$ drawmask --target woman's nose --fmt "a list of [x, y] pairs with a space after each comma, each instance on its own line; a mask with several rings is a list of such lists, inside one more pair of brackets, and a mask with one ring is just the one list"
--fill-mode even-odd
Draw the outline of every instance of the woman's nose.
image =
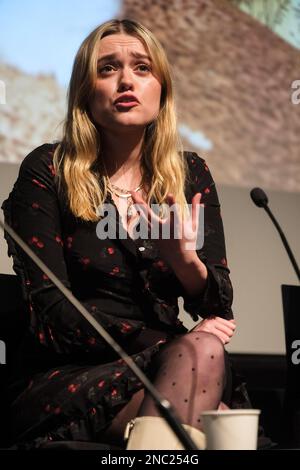
[[131, 71], [127, 68], [124, 68], [121, 73], [120, 76], [119, 85], [119, 89], [121, 89], [121, 90], [125, 88], [127, 89], [129, 88], [133, 88], [134, 82]]

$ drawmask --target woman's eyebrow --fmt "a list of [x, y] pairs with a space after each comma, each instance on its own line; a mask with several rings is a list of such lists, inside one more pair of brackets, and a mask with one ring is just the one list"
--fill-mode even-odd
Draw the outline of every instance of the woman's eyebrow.
[[[106, 60], [115, 60], [118, 58], [118, 54], [112, 53], [114, 54], [108, 54], [98, 58], [97, 62], [98, 64]], [[151, 59], [148, 55], [139, 53], [140, 52], [131, 52], [130, 55], [136, 58], [141, 59], [146, 59], [150, 61], [151, 63]]]

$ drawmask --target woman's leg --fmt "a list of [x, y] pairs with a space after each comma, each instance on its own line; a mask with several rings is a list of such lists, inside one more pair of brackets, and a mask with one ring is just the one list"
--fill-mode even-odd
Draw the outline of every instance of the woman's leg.
[[[202, 332], [191, 332], [167, 344], [153, 359], [152, 378], [154, 384], [162, 395], [170, 401], [175, 408], [182, 422], [202, 430], [200, 413], [207, 409], [228, 408], [221, 402], [225, 381], [224, 348], [220, 340], [213, 334]], [[115, 417], [105, 433], [105, 440], [121, 445], [126, 425], [129, 421], [137, 416], [161, 416], [148, 393], [144, 394], [144, 390], [139, 390]]]
[[[214, 335], [202, 332], [191, 332], [167, 344], [161, 351], [157, 353], [153, 360], [152, 370], [156, 372], [152, 373], [153, 382], [163, 396], [169, 400], [175, 408], [183, 424], [189, 424], [201, 430], [201, 412], [208, 409], [227, 408], [221, 401], [225, 382], [224, 347], [220, 340]], [[124, 443], [123, 438], [125, 429], [128, 422], [138, 416], [160, 416], [150, 396], [142, 389], [133, 395], [131, 399], [114, 418], [110, 425], [103, 434], [102, 441], [122, 446]]]
[[[153, 379], [154, 384], [160, 393], [172, 403], [182, 423], [190, 425], [202, 431], [200, 414], [203, 410], [217, 409], [220, 404], [225, 384], [225, 371], [224, 348], [222, 342], [213, 334], [202, 332], [190, 332], [166, 345], [154, 358], [153, 369], [155, 373]], [[138, 413], [139, 416], [160, 416], [151, 397], [146, 393]]]

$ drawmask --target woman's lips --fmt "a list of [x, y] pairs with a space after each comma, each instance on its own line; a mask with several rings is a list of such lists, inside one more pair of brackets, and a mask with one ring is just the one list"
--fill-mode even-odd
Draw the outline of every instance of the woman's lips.
[[117, 102], [115, 105], [117, 108], [124, 109], [134, 106], [137, 106], [139, 103], [137, 101], [133, 101], [127, 102], [129, 101], [126, 101], [122, 102]]

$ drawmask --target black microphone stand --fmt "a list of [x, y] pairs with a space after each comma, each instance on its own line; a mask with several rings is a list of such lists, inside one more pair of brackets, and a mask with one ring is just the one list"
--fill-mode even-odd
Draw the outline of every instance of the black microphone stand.
[[4, 232], [6, 231], [11, 237], [34, 262], [48, 277], [59, 290], [69, 301], [84, 317], [94, 328], [99, 334], [108, 344], [121, 358], [142, 383], [153, 399], [157, 408], [181, 442], [186, 450], [199, 450], [190, 436], [180, 422], [173, 407], [168, 400], [162, 397], [143, 372], [134, 362], [131, 358], [112, 337], [95, 319], [87, 310], [76, 298], [69, 289], [68, 290], [57, 277], [18, 235], [7, 223], [0, 220], [0, 225]]
[[[286, 354], [286, 384], [284, 397], [283, 414], [281, 418], [282, 426], [282, 435], [281, 437], [283, 445], [300, 447], [300, 358], [298, 362], [295, 349], [300, 348], [300, 286], [286, 285], [281, 285], [281, 290], [283, 306], [285, 334]], [[300, 281], [300, 271], [296, 261], [285, 236], [279, 224], [268, 206], [268, 199], [265, 193], [259, 188], [255, 188], [250, 192], [253, 202], [259, 207], [263, 207], [273, 222], [280, 236], [299, 281]]]
[[[300, 364], [292, 359], [295, 354], [295, 345], [300, 339], [300, 286], [286, 285], [281, 285], [281, 291], [283, 307], [285, 332], [286, 356], [287, 365], [286, 376], [286, 387], [284, 396], [283, 413], [282, 421], [283, 425], [282, 440], [284, 445], [296, 447], [300, 448]], [[299, 281], [300, 281], [300, 271], [296, 261], [285, 236], [280, 226], [267, 205], [264, 208], [273, 222], [280, 236]]]

